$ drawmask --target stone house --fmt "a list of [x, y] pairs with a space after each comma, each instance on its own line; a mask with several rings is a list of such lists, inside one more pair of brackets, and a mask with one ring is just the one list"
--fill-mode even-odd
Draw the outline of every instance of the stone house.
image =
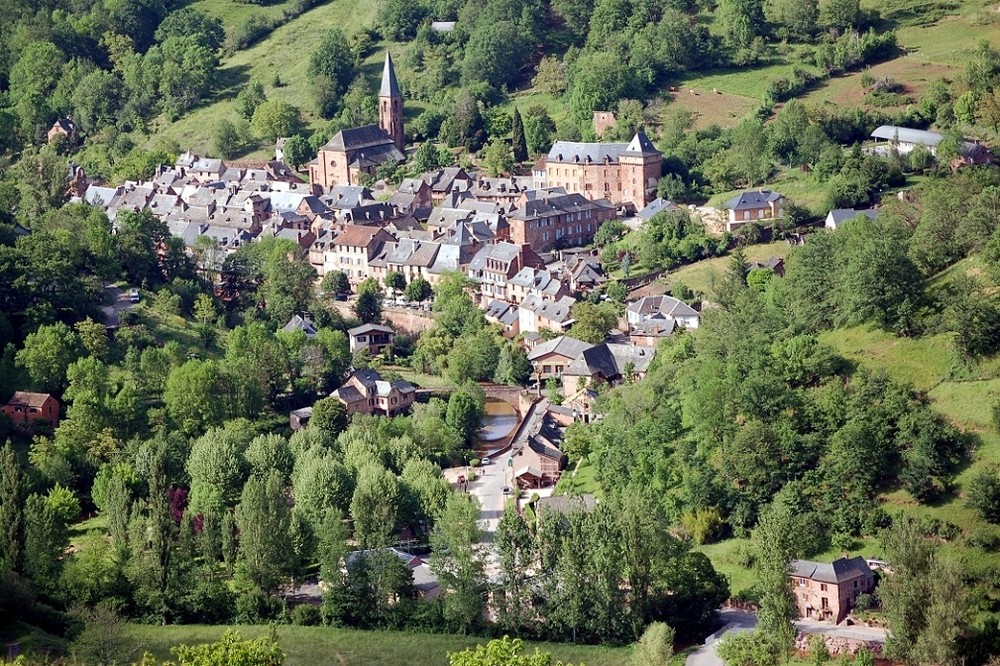
[[47, 140], [50, 144], [57, 136], [64, 136], [67, 142], [74, 143], [78, 137], [78, 130], [71, 116], [66, 116], [68, 117], [57, 119], [47, 133]]
[[537, 296], [532, 294], [525, 297], [518, 306], [519, 328], [521, 332], [538, 332], [545, 329], [560, 333], [565, 332], [573, 323], [571, 310], [576, 301], [572, 296], [562, 296], [557, 301], [544, 296]]
[[857, 556], [851, 559], [844, 556], [828, 564], [803, 560], [795, 560], [791, 562], [790, 579], [797, 611], [802, 618], [826, 621], [838, 624], [843, 621], [854, 606], [859, 595], [873, 592], [875, 588], [875, 576], [864, 557]]
[[403, 413], [412, 405], [415, 397], [415, 387], [404, 380], [384, 381], [376, 370], [356, 369], [342, 386], [331, 394], [344, 405], [349, 415], [357, 413], [380, 415], [390, 417]]
[[676, 298], [665, 295], [644, 297], [628, 304], [626, 308], [626, 318], [630, 328], [649, 322], [660, 324], [671, 331], [677, 326], [692, 329], [697, 329], [700, 322], [700, 313], [690, 306]]
[[58, 426], [59, 420], [60, 402], [50, 394], [33, 392], [17, 391], [2, 408], [2, 412], [8, 417], [16, 428], [29, 432], [35, 428], [36, 424], [45, 423], [54, 430]]
[[656, 197], [657, 184], [662, 175], [662, 153], [655, 148], [644, 131], [639, 130], [629, 143], [588, 143], [556, 141], [547, 155], [545, 166], [545, 182], [548, 187], [564, 187], [567, 193], [578, 193], [591, 200], [603, 198], [609, 200], [616, 206], [629, 205], [635, 210], [640, 210]]

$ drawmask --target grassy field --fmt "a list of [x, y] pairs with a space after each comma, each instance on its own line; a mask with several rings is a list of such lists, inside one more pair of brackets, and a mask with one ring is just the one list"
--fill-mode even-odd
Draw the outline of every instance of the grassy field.
[[[485, 637], [381, 631], [368, 631], [315, 627], [278, 626], [276, 630], [279, 644], [287, 656], [285, 666], [312, 666], [316, 664], [338, 664], [342, 666], [372, 666], [379, 664], [398, 666], [447, 666], [447, 653], [459, 651], [489, 641]], [[176, 645], [213, 642], [219, 639], [227, 628], [215, 626], [133, 626], [128, 630], [140, 654], [146, 650], [162, 660], [170, 657], [169, 648]], [[552, 653], [553, 659], [578, 664], [582, 662], [590, 666], [618, 666], [627, 661], [632, 649], [545, 643], [530, 643], [529, 647]], [[244, 638], [266, 636], [270, 629], [265, 626], [235, 626]]]
[[[697, 293], [704, 294], [710, 294], [714, 287], [715, 281], [723, 275], [727, 269], [730, 258], [726, 256], [701, 261], [685, 266], [669, 273], [666, 279], [671, 283], [681, 283]], [[785, 257], [791, 250], [791, 246], [785, 240], [774, 243], [750, 246], [746, 250], [747, 261], [762, 261], [774, 256]]]
[[820, 340], [834, 348], [843, 356], [857, 365], [883, 370], [896, 380], [910, 384], [921, 391], [929, 391], [952, 375], [958, 363], [958, 359], [950, 342], [952, 334], [944, 334], [920, 338], [900, 338], [881, 330], [865, 327], [851, 327], [825, 332], [819, 336]]
[[[349, 35], [374, 23], [378, 3], [334, 0], [311, 10], [275, 31], [266, 39], [223, 60], [220, 69], [221, 85], [214, 99], [172, 123], [162, 118], [156, 119], [151, 127], [150, 144], [161, 137], [177, 141], [182, 147], [205, 153], [212, 153], [212, 135], [219, 121], [224, 118], [236, 119], [235, 96], [250, 79], [256, 78], [263, 83], [269, 99], [279, 99], [301, 107], [306, 124], [317, 125], [319, 119], [312, 113], [313, 105], [307, 71], [309, 58], [329, 29], [336, 26]], [[380, 47], [376, 47], [363, 64], [362, 70], [373, 92], [377, 90], [383, 56]], [[239, 8], [246, 6], [222, 0], [202, 0], [198, 5]], [[250, 161], [264, 159], [273, 151], [266, 147], [246, 157]], [[420, 106], [407, 102], [406, 109], [408, 115], [419, 114]], [[276, 74], [280, 76], [283, 86], [275, 88], [272, 83]]]
[[264, 5], [236, 2], [232, 0], [195, 0], [186, 5], [222, 22], [227, 32], [233, 28], [241, 25], [252, 15], [259, 15], [270, 19], [281, 15], [284, 10], [291, 7], [293, 0], [281, 0]]

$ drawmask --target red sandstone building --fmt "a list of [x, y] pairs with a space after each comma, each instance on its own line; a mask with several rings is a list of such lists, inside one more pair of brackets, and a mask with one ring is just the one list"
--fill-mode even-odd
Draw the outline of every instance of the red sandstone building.
[[511, 243], [518, 246], [527, 245], [535, 252], [545, 252], [553, 249], [580, 246], [592, 242], [594, 234], [603, 222], [616, 217], [617, 212], [613, 204], [604, 199], [591, 200], [578, 193], [566, 193], [560, 189], [556, 189], [526, 191], [518, 200], [516, 209], [508, 214]]
[[48, 423], [53, 429], [58, 425], [60, 404], [51, 394], [17, 391], [12, 397], [2, 408], [3, 413], [8, 417], [17, 428], [26, 431], [31, 431], [37, 423]]
[[802, 560], [796, 560], [791, 563], [791, 583], [798, 613], [802, 618], [841, 623], [855, 606], [858, 596], [864, 593], [872, 593], [875, 587], [875, 576], [864, 558], [860, 557], [849, 558], [843, 557], [829, 564]]
[[590, 200], [605, 198], [617, 206], [629, 204], [640, 210], [656, 197], [657, 184], [662, 174], [662, 153], [656, 149], [643, 131], [639, 131], [629, 143], [587, 143], [556, 141], [546, 157], [544, 175], [545, 185], [549, 187], [564, 187], [567, 193], [578, 193]]

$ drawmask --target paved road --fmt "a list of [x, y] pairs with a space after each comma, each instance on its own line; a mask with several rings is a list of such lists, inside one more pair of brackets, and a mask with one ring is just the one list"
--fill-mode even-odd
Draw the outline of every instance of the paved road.
[[723, 635], [733, 632], [751, 631], [756, 627], [756, 617], [751, 613], [745, 611], [725, 609], [719, 613], [726, 630], [718, 632], [713, 635], [714, 640], [689, 654], [685, 662], [686, 666], [724, 666], [724, 662], [715, 651], [719, 640]]
[[887, 630], [883, 628], [876, 628], [857, 625], [850, 626], [832, 625], [828, 623], [806, 620], [799, 620], [794, 623], [797, 630], [802, 633], [809, 634], [817, 634], [873, 642], [884, 643], [887, 635]]
[[127, 292], [113, 285], [105, 285], [105, 290], [106, 298], [110, 299], [113, 304], [101, 307], [104, 317], [106, 326], [118, 326], [119, 312], [130, 310], [135, 308], [137, 304], [131, 302]]

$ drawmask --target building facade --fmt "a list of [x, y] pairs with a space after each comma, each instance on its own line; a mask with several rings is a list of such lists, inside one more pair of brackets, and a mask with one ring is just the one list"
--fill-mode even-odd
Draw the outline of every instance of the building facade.
[[592, 242], [594, 234], [603, 222], [616, 217], [617, 211], [609, 201], [603, 199], [591, 200], [578, 193], [564, 193], [559, 190], [537, 190], [524, 193], [518, 201], [517, 208], [508, 215], [511, 242], [517, 245], [528, 245], [536, 252], [544, 252], [557, 248], [585, 245]]
[[545, 184], [549, 187], [564, 187], [567, 193], [578, 193], [591, 200], [605, 198], [617, 206], [629, 204], [639, 211], [656, 197], [657, 184], [662, 174], [662, 153], [656, 149], [643, 131], [638, 131], [630, 143], [588, 143], [557, 141], [549, 152], [545, 162]]
[[796, 607], [800, 617], [810, 619], [840, 623], [855, 606], [858, 596], [875, 590], [875, 576], [865, 559], [859, 556], [852, 558], [842, 557], [829, 564], [802, 560], [792, 561], [790, 576]]

